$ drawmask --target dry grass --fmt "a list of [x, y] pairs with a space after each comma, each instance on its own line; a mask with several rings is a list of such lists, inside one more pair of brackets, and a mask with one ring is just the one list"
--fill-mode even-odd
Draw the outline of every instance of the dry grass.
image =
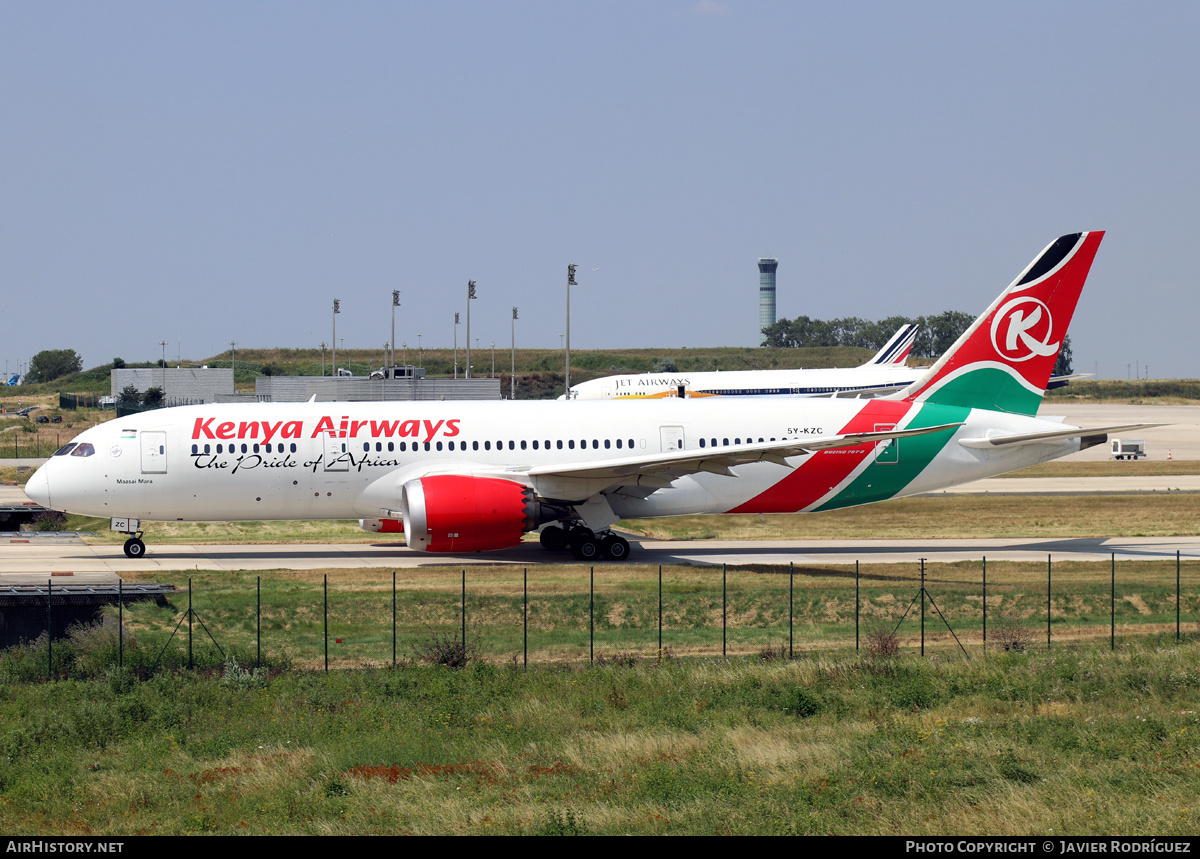
[[660, 540], [912, 539], [1015, 537], [1061, 537], [1170, 536], [1194, 534], [1200, 517], [1200, 494], [1163, 495], [1085, 495], [1068, 497], [1002, 496], [939, 496], [903, 499], [818, 514], [793, 514], [694, 516], [625, 521], [617, 527], [630, 532]]
[[1033, 466], [998, 476], [1002, 478], [1061, 478], [1084, 477], [1144, 477], [1200, 474], [1200, 460], [1172, 460], [1104, 461], [1094, 462], [1064, 460]]

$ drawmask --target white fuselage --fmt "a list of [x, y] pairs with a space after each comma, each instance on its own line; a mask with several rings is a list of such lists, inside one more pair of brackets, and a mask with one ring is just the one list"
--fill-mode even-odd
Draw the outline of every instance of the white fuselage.
[[[992, 432], [1033, 432], [1062, 426], [1035, 418], [992, 412], [877, 400], [784, 399], [738, 402], [714, 399], [649, 401], [636, 407], [613, 402], [411, 402], [200, 405], [159, 410], [111, 421], [80, 434], [73, 451], [53, 457], [31, 480], [26, 491], [52, 508], [85, 515], [160, 520], [246, 520], [371, 518], [397, 510], [402, 485], [414, 477], [444, 473], [497, 477], [529, 485], [542, 497], [575, 505], [602, 491], [617, 516], [624, 518], [700, 513], [797, 511], [870, 502], [970, 481], [1077, 451], [1078, 439], [1057, 440], [991, 452], [965, 447], [953, 441]], [[689, 473], [648, 492], [629, 491], [610, 480], [602, 485], [530, 471], [564, 463], [609, 463], [675, 449], [687, 450], [837, 434], [858, 422], [903, 426], [924, 409], [921, 426], [962, 421], [964, 425], [937, 443], [904, 438], [884, 456], [885, 443], [791, 457], [785, 463], [759, 462], [736, 466], [731, 474]]]
[[789, 369], [785, 370], [717, 371], [615, 375], [587, 381], [571, 387], [572, 399], [635, 399], [674, 396], [682, 386], [690, 397], [727, 396], [796, 396], [800, 397], [878, 395], [902, 389], [923, 375], [926, 370], [893, 364], [870, 364], [851, 368]]

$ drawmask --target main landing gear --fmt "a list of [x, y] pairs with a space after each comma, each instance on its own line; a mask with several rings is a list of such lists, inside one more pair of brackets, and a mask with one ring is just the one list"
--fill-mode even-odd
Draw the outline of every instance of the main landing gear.
[[627, 540], [608, 530], [596, 533], [585, 527], [576, 526], [566, 530], [557, 526], [550, 526], [541, 531], [540, 540], [543, 547], [552, 551], [559, 551], [569, 548], [573, 556], [580, 561], [608, 560], [623, 561], [629, 557], [630, 546]]

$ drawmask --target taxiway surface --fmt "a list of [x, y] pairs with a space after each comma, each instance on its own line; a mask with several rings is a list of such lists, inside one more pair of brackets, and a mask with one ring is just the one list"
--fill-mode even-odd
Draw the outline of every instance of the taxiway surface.
[[[127, 572], [160, 572], [194, 570], [346, 569], [476, 565], [497, 563], [527, 565], [573, 561], [568, 554], [546, 552], [533, 542], [505, 551], [463, 555], [431, 555], [415, 552], [393, 542], [301, 545], [168, 545], [151, 543], [143, 559], [126, 559], [119, 545], [87, 546], [79, 539], [23, 536], [0, 539], [0, 583], [15, 583], [18, 579], [44, 582], [49, 577], [117, 576]], [[1048, 554], [1060, 560], [1095, 560], [1164, 557], [1200, 558], [1200, 536], [1167, 538], [922, 540], [778, 541], [636, 541], [630, 564], [848, 564], [857, 560], [872, 563], [914, 563], [922, 557], [932, 561], [995, 560], [1044, 560]], [[1062, 415], [1069, 424], [1090, 426], [1159, 421], [1169, 426], [1126, 434], [1146, 438], [1151, 460], [1200, 459], [1200, 406], [1050, 405], [1043, 408], [1043, 414]], [[1083, 494], [1200, 492], [1200, 474], [1155, 477], [995, 478], [944, 490], [953, 493], [1034, 494]], [[1101, 445], [1069, 458], [1094, 461], [1110, 459], [1109, 447]], [[20, 487], [0, 487], [0, 500], [25, 501]]]

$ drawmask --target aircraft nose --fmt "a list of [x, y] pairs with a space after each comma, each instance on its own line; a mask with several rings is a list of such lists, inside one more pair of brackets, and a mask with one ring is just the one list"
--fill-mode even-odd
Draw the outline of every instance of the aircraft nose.
[[24, 489], [25, 495], [31, 500], [48, 508], [52, 508], [48, 476], [48, 470], [43, 464], [29, 479]]

